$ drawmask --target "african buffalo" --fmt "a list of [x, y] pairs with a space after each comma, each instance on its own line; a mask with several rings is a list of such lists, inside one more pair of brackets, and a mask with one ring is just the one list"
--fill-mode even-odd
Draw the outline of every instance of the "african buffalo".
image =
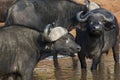
[[78, 52], [80, 50], [80, 46], [75, 43], [69, 36], [68, 32], [65, 28], [61, 27], [58, 27], [50, 28], [48, 25], [45, 29], [43, 33], [40, 32], [34, 29], [26, 28], [28, 27], [15, 25], [14, 26], [10, 26], [1, 28], [0, 31], [0, 75], [2, 75], [2, 80], [32, 80], [32, 76], [33, 72], [34, 69], [36, 64], [37, 64], [39, 60], [43, 59], [48, 56], [51, 55], [53, 54], [51, 53], [58, 53], [64, 55], [68, 55], [72, 56], [74, 52]]
[[115, 16], [110, 12], [108, 10], [101, 8], [97, 8], [99, 9], [94, 9], [89, 11], [85, 14], [81, 14], [83, 13], [82, 11], [77, 14], [77, 17], [80, 23], [80, 27], [77, 28], [76, 42], [80, 45], [81, 45], [81, 50], [78, 54], [81, 64], [81, 68], [84, 69], [86, 69], [86, 63], [85, 58], [88, 57], [86, 58], [91, 58], [93, 60], [91, 70], [96, 70], [97, 68], [97, 63], [98, 65], [101, 59], [102, 53], [106, 52], [106, 54], [111, 47], [113, 51], [113, 54], [115, 63], [119, 63], [119, 44], [118, 40], [119, 38], [118, 34], [119, 32], [119, 28], [118, 23]]
[[10, 7], [7, 13], [7, 18], [5, 26], [6, 25], [10, 25], [17, 24], [26, 26], [37, 29], [40, 31], [43, 31], [45, 27], [45, 25], [49, 24], [50, 23], [55, 23], [55, 26], [61, 26], [66, 28], [69, 27], [76, 25], [78, 22], [76, 18], [76, 13], [78, 12], [86, 9], [86, 7], [81, 4], [78, 4], [71, 0], [20, 0], [18, 1]]
[[[55, 23], [54, 27], [55, 26], [61, 26], [68, 29], [68, 30], [72, 29], [69, 27], [72, 27], [76, 25], [77, 25], [78, 22], [76, 18], [76, 13], [80, 11], [86, 10], [86, 7], [84, 5], [80, 4], [74, 2], [74, 0], [20, 0], [18, 1], [9, 8], [8, 13], [7, 19], [5, 25], [15, 25], [13, 24], [28, 26], [26, 27], [34, 28], [42, 32], [43, 32], [44, 28], [45, 28], [44, 26], [50, 23]], [[57, 60], [57, 55], [53, 57], [55, 58], [53, 59]]]

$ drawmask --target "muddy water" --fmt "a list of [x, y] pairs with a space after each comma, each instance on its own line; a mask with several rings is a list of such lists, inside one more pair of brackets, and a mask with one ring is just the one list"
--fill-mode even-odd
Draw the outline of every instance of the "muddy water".
[[59, 58], [59, 64], [60, 68], [59, 69], [55, 69], [53, 65], [53, 61], [51, 60], [46, 59], [42, 61], [39, 62], [34, 71], [34, 75], [33, 80], [120, 80], [120, 68], [119, 64], [114, 64], [114, 62], [113, 57], [111, 51], [108, 55], [104, 54], [104, 60], [103, 60], [104, 62], [100, 64], [97, 70], [96, 71], [92, 71], [90, 70], [91, 64], [91, 60], [87, 59], [87, 70], [81, 70], [80, 65], [79, 59], [78, 61], [76, 56], [76, 61], [77, 61], [76, 63], [72, 61], [72, 58], [70, 57], [63, 58]]

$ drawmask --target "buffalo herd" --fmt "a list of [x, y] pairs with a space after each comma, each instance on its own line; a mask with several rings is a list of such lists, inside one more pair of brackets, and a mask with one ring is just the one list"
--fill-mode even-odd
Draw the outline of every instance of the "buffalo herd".
[[[32, 80], [32, 77], [33, 71], [37, 63], [41, 60], [47, 57], [52, 55], [53, 57], [57, 59], [57, 54], [66, 55], [74, 57], [75, 53], [77, 53], [81, 64], [81, 69], [87, 69], [86, 58], [88, 58], [92, 59], [92, 63], [91, 70], [97, 70], [97, 65], [101, 62], [101, 58], [103, 53], [108, 53], [109, 49], [113, 48], [112, 49], [115, 63], [119, 63], [119, 28], [117, 20], [115, 16], [109, 11], [103, 8], [99, 5], [96, 3], [88, 1], [90, 0], [85, 0], [86, 4], [86, 5], [81, 4], [77, 3], [73, 0], [10, 0], [6, 1], [0, 1], [0, 22], [5, 22], [5, 26], [0, 28], [0, 75], [2, 75], [1, 79], [4, 80]], [[70, 35], [70, 32], [74, 27], [76, 30], [76, 36], [75, 39], [71, 33]]]

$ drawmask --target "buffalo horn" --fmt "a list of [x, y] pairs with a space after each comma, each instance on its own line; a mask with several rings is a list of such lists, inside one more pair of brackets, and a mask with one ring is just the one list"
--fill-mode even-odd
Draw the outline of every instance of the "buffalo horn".
[[87, 21], [88, 17], [93, 13], [89, 12], [84, 15], [82, 15], [83, 11], [80, 12], [78, 12], [76, 18], [77, 16], [77, 20], [80, 22], [84, 22]]
[[48, 41], [50, 41], [48, 36], [51, 29], [51, 24], [48, 24], [45, 28], [43, 34], [44, 39]]
[[62, 37], [63, 36], [68, 33], [67, 29], [66, 29], [62, 27], [56, 27], [52, 28], [54, 27], [51, 28], [51, 24], [48, 24], [45, 29], [43, 33], [43, 36], [45, 40], [50, 42], [55, 41]]
[[109, 18], [102, 14], [100, 14], [104, 19], [105, 21], [112, 22], [114, 19], [114, 15], [110, 14], [110, 17]]
[[55, 41], [59, 39], [63, 36], [68, 33], [67, 29], [66, 29], [62, 27], [56, 27], [52, 29], [48, 36], [49, 36], [49, 40], [51, 41]]

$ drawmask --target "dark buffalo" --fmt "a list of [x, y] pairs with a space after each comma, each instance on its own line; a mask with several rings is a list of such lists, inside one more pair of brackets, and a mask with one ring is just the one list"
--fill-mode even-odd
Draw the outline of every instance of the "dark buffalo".
[[[20, 0], [18, 1], [14, 4], [10, 8], [8, 11], [8, 15], [5, 25], [15, 25], [13, 24], [28, 26], [26, 27], [34, 28], [42, 32], [43, 32], [45, 27], [44, 26], [50, 23], [55, 23], [54, 27], [55, 26], [62, 26], [62, 27], [70, 29], [69, 27], [72, 27], [78, 23], [77, 19], [76, 18], [76, 13], [83, 10], [86, 10], [85, 6], [81, 5], [83, 4], [78, 4], [76, 3], [72, 0]], [[54, 59], [57, 60], [57, 58], [58, 57], [54, 56]]]
[[4, 22], [7, 16], [6, 13], [8, 8], [13, 5], [16, 1], [17, 0], [0, 0], [0, 22]]
[[[51, 55], [53, 54], [51, 53], [58, 53], [64, 55], [73, 55], [73, 53], [79, 51], [80, 49], [80, 48], [69, 36], [66, 29], [62, 27], [48, 28], [45, 29], [44, 33], [39, 32], [36, 30], [24, 27], [25, 26], [8, 26], [10, 27], [5, 27], [0, 29], [0, 65], [0, 73], [2, 76], [2, 80], [32, 80], [32, 76], [33, 72], [34, 69], [36, 64], [37, 64], [39, 60], [43, 59], [48, 56]], [[49, 32], [49, 33], [47, 32], [48, 30]], [[58, 33], [55, 32], [57, 31]], [[47, 40], [46, 38], [47, 35]], [[54, 36], [55, 35], [57, 36]]]
[[113, 51], [114, 60], [116, 64], [117, 63], [119, 62], [119, 44], [118, 40], [119, 38], [118, 34], [119, 32], [119, 28], [118, 23], [115, 16], [110, 12], [108, 10], [101, 8], [97, 8], [99, 9], [95, 9], [87, 12], [86, 14], [82, 14], [82, 12], [78, 13], [77, 17], [80, 23], [80, 27], [78, 28], [77, 29], [77, 34], [76, 41], [80, 46], [81, 44], [81, 51], [78, 53], [81, 64], [81, 68], [84, 69], [86, 69], [86, 63], [85, 58], [88, 57], [86, 58], [91, 58], [93, 60], [91, 70], [96, 70], [97, 68], [97, 64], [99, 63], [103, 52], [106, 52], [106, 54], [111, 47]]
[[78, 12], [87, 9], [82, 4], [78, 4], [74, 2], [71, 0], [20, 0], [18, 1], [9, 8], [7, 17], [6, 24], [7, 25], [17, 24], [26, 26], [37, 29], [40, 31], [43, 31], [45, 27], [45, 25], [49, 24], [50, 23], [55, 23], [55, 26], [61, 26], [66, 28], [72, 26], [76, 25], [78, 22], [76, 18], [76, 13]]

